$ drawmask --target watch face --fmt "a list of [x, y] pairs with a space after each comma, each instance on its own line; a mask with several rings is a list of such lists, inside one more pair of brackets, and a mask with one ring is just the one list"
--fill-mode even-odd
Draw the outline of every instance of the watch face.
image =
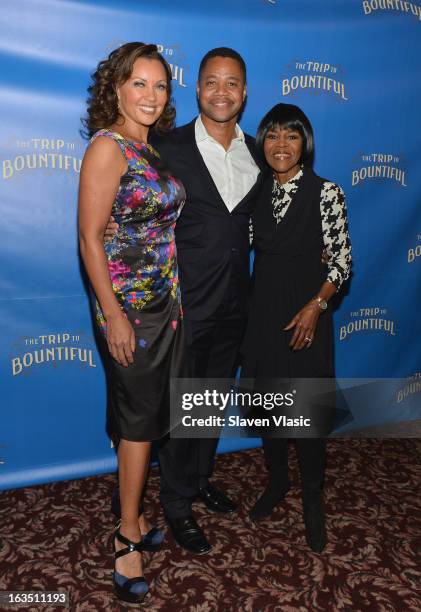
[[324, 311], [326, 310], [328, 305], [326, 300], [325, 300], [321, 298], [314, 298], [314, 299], [318, 305], [321, 310]]

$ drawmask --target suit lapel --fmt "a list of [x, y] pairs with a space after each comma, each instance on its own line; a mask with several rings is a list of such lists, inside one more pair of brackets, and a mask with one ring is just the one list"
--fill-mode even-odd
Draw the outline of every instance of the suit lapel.
[[257, 151], [254, 139], [247, 135], [245, 135], [245, 142], [248, 149], [253, 159], [260, 170], [261, 172], [266, 169], [266, 165], [263, 163], [258, 154]]
[[230, 213], [209, 171], [196, 143], [195, 132], [195, 125], [196, 119], [185, 126], [185, 143], [189, 150], [189, 158], [192, 161], [193, 171], [197, 171], [200, 176], [206, 181], [208, 188], [213, 195], [215, 203], [228, 214], [234, 214], [253, 197], [254, 197], [260, 187], [262, 180], [262, 163], [259, 159], [252, 139], [246, 135], [245, 139], [246, 145], [249, 151], [260, 171], [258, 176], [256, 182], [250, 190], [234, 208]]
[[255, 183], [249, 191], [237, 205], [233, 209], [232, 213], [234, 213], [244, 205], [251, 199], [255, 197], [262, 185], [263, 179], [263, 165], [257, 154], [254, 139], [245, 134], [245, 142], [248, 149], [253, 159], [261, 172], [258, 175]]
[[186, 145], [189, 150], [188, 158], [192, 161], [193, 171], [197, 171], [198, 175], [202, 177], [205, 183], [204, 188], [209, 190], [213, 195], [213, 199], [219, 206], [223, 207], [223, 211], [229, 212], [220, 194], [212, 177], [200, 152], [197, 146], [195, 135], [195, 124], [196, 118], [190, 124], [186, 125]]

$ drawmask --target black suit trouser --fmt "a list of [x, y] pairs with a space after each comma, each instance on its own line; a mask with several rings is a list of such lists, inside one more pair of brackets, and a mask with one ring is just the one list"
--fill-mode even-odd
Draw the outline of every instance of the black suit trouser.
[[[184, 318], [184, 326], [186, 342], [186, 354], [190, 378], [214, 378], [233, 379], [237, 367], [239, 349], [245, 326], [245, 316], [238, 307], [237, 300], [229, 295], [213, 316], [201, 322]], [[218, 439], [192, 438], [186, 439], [169, 437], [162, 442], [158, 454], [161, 472], [161, 483], [160, 500], [166, 515], [171, 518], [179, 518], [191, 514], [191, 502], [201, 487], [205, 487], [213, 470]]]

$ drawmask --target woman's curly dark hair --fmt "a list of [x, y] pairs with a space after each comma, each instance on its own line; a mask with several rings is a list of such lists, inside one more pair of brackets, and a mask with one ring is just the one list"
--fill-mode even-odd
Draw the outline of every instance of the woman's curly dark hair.
[[106, 60], [101, 61], [98, 65], [97, 70], [91, 76], [93, 82], [88, 89], [89, 95], [87, 102], [87, 117], [81, 120], [84, 127], [82, 134], [85, 138], [90, 138], [97, 131], [108, 127], [117, 121], [119, 114], [116, 87], [125, 83], [132, 73], [135, 61], [140, 58], [155, 59], [161, 62], [165, 70], [167, 83], [168, 98], [163, 111], [154, 126], [155, 131], [167, 131], [173, 127], [175, 118], [175, 110], [171, 94], [171, 86], [172, 76], [170, 67], [158, 50], [156, 45], [139, 42], [129, 42], [112, 51]]

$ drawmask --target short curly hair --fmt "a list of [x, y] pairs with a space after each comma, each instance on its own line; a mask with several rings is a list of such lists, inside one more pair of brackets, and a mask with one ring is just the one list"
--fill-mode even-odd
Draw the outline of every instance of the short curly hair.
[[165, 70], [167, 83], [168, 98], [161, 115], [155, 124], [154, 129], [159, 132], [170, 130], [174, 126], [175, 116], [175, 110], [172, 95], [171, 83], [172, 79], [171, 68], [159, 52], [156, 45], [139, 42], [131, 42], [122, 45], [110, 53], [107, 59], [100, 62], [96, 70], [91, 76], [93, 82], [88, 89], [89, 96], [87, 102], [87, 116], [81, 120], [84, 128], [81, 133], [86, 138], [91, 138], [94, 133], [111, 125], [116, 122], [119, 116], [116, 87], [125, 83], [132, 73], [134, 64], [138, 58], [156, 59], [161, 62]]

